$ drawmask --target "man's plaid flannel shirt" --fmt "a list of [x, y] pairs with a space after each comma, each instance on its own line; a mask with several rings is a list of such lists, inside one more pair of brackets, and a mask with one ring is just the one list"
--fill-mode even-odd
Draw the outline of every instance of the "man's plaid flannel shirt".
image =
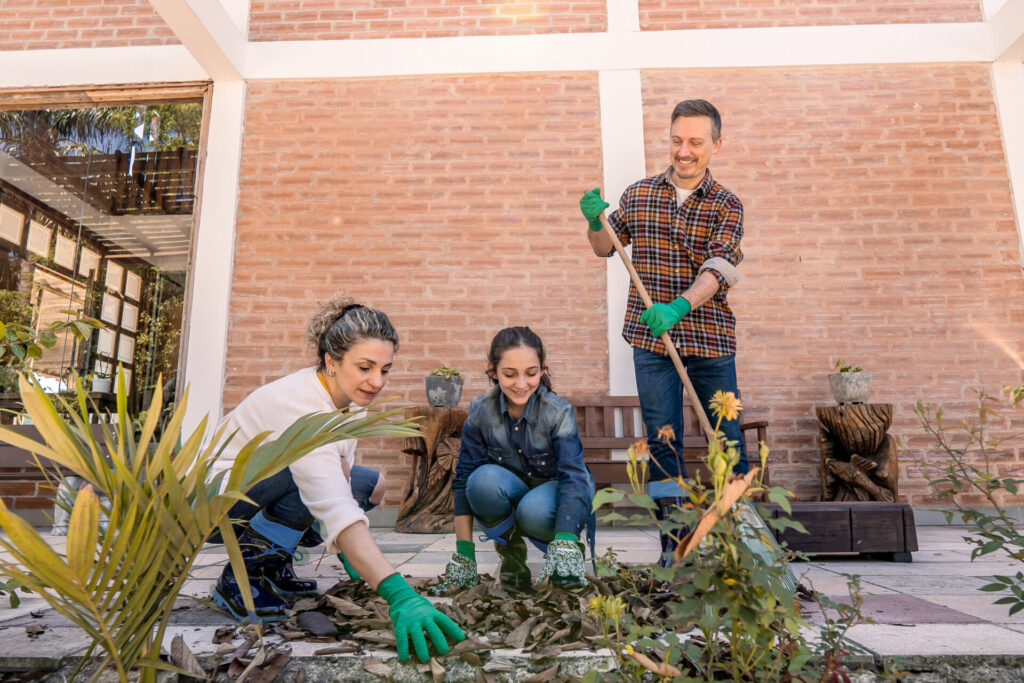
[[[707, 170], [703, 180], [683, 204], [677, 207], [675, 188], [670, 179], [672, 172], [670, 167], [665, 173], [639, 181], [628, 188], [622, 196], [619, 207], [608, 219], [623, 244], [632, 244], [632, 262], [654, 303], [667, 303], [679, 296], [693, 283], [702, 264], [711, 257], [721, 257], [736, 266], [742, 259], [740, 243], [743, 233], [743, 208], [739, 199], [715, 181]], [[719, 281], [720, 289], [709, 301], [694, 309], [668, 332], [681, 356], [717, 357], [735, 353], [735, 318], [727, 302], [727, 284], [721, 273], [709, 268]], [[660, 339], [652, 337], [650, 330], [640, 319], [645, 307], [635, 288], [631, 283], [622, 336], [632, 345], [662, 355], [667, 353]]]

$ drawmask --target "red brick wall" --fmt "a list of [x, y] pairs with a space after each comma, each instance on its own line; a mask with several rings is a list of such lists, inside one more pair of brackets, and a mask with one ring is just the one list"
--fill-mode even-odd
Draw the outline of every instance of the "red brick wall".
[[500, 35], [593, 32], [606, 31], [606, 0], [459, 0], [375, 0], [371, 2], [355, 2], [348, 0], [251, 0], [249, 34], [252, 41], [447, 37], [471, 35]]
[[147, 0], [4, 0], [0, 5], [0, 50], [24, 50], [122, 46], [129, 45], [155, 45], [178, 44], [178, 40]]
[[[716, 103], [723, 115], [723, 149], [711, 164], [717, 178], [741, 197], [746, 209], [743, 280], [729, 297], [738, 316], [739, 380], [752, 415], [769, 417], [775, 475], [807, 496], [817, 492], [814, 406], [832, 402], [827, 381], [831, 361], [839, 357], [873, 371], [872, 401], [895, 403], [892, 433], [905, 441], [909, 451], [901, 456], [901, 493], [914, 504], [928, 503], [920, 459], [933, 451], [911, 410], [916, 400], [945, 404], [951, 422], [970, 415], [976, 386], [992, 392], [1022, 381], [1019, 355], [1024, 355], [1024, 282], [1000, 132], [986, 66], [901, 66], [671, 71], [644, 73], [643, 89], [648, 172], [660, 172], [667, 164], [667, 126], [671, 108], [677, 100], [701, 96]], [[1019, 438], [996, 450], [1004, 471], [1022, 474], [1024, 446]], [[1005, 436], [1010, 431], [1004, 421], [996, 429]]]
[[967, 22], [982, 21], [981, 1], [977, 0], [817, 0], [811, 2], [805, 0], [639, 0], [641, 30], [666, 30], [716, 28], [738, 28], [784, 26], [811, 26], [865, 24]]
[[[597, 79], [593, 73], [252, 84], [249, 88], [245, 121], [236, 250], [227, 355], [225, 403], [229, 409], [256, 386], [314, 362], [304, 342], [305, 324], [321, 302], [338, 290], [389, 313], [401, 336], [401, 346], [388, 388], [406, 402], [425, 403], [423, 376], [440, 363], [456, 367], [465, 375], [464, 402], [485, 391], [485, 353], [495, 331], [509, 325], [530, 324], [546, 342], [556, 390], [563, 393], [604, 391], [608, 385], [604, 264], [589, 251], [577, 204], [581, 188], [592, 187], [601, 176]], [[383, 467], [391, 477], [390, 505], [397, 503], [407, 469], [398, 440], [361, 445], [362, 458]]]

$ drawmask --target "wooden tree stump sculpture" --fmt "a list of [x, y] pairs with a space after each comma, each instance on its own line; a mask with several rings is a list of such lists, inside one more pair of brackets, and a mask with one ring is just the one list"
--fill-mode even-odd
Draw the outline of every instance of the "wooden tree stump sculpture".
[[424, 437], [405, 438], [402, 450], [413, 457], [409, 479], [404, 491], [395, 527], [398, 533], [450, 533], [454, 531], [452, 481], [459, 451], [462, 428], [468, 413], [462, 409], [416, 407], [405, 410], [406, 418], [421, 417], [419, 424]]
[[894, 502], [898, 494], [898, 459], [895, 439], [887, 433], [892, 420], [892, 405], [868, 403], [820, 407], [816, 409], [819, 426], [818, 443], [821, 455], [822, 501], [875, 501]]

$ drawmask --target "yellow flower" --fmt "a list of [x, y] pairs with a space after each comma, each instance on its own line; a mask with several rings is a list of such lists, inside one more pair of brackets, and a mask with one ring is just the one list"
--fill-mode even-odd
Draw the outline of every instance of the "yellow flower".
[[625, 650], [627, 654], [631, 656], [634, 654], [634, 650], [632, 646], [630, 644], [626, 644], [625, 646]]
[[727, 578], [723, 580], [725, 584], [731, 586], [736, 584], [737, 583], [736, 579], [731, 578]]
[[710, 406], [716, 417], [729, 421], [737, 419], [739, 413], [742, 409], [741, 401], [731, 392], [724, 392], [720, 390], [715, 393], [710, 402]]

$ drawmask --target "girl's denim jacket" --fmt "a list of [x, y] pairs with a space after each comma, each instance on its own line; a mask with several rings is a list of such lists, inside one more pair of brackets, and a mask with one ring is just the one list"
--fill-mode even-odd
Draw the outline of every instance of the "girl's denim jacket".
[[452, 485], [455, 516], [473, 515], [465, 494], [466, 480], [481, 465], [493, 463], [514, 472], [531, 488], [551, 480], [558, 480], [555, 531], [579, 534], [591, 515], [593, 480], [584, 462], [583, 451], [571, 403], [542, 386], [530, 397], [519, 424], [525, 427], [521, 450], [511, 433], [517, 422], [509, 416], [503, 394], [497, 385], [470, 404], [467, 419], [463, 427], [459, 457]]

